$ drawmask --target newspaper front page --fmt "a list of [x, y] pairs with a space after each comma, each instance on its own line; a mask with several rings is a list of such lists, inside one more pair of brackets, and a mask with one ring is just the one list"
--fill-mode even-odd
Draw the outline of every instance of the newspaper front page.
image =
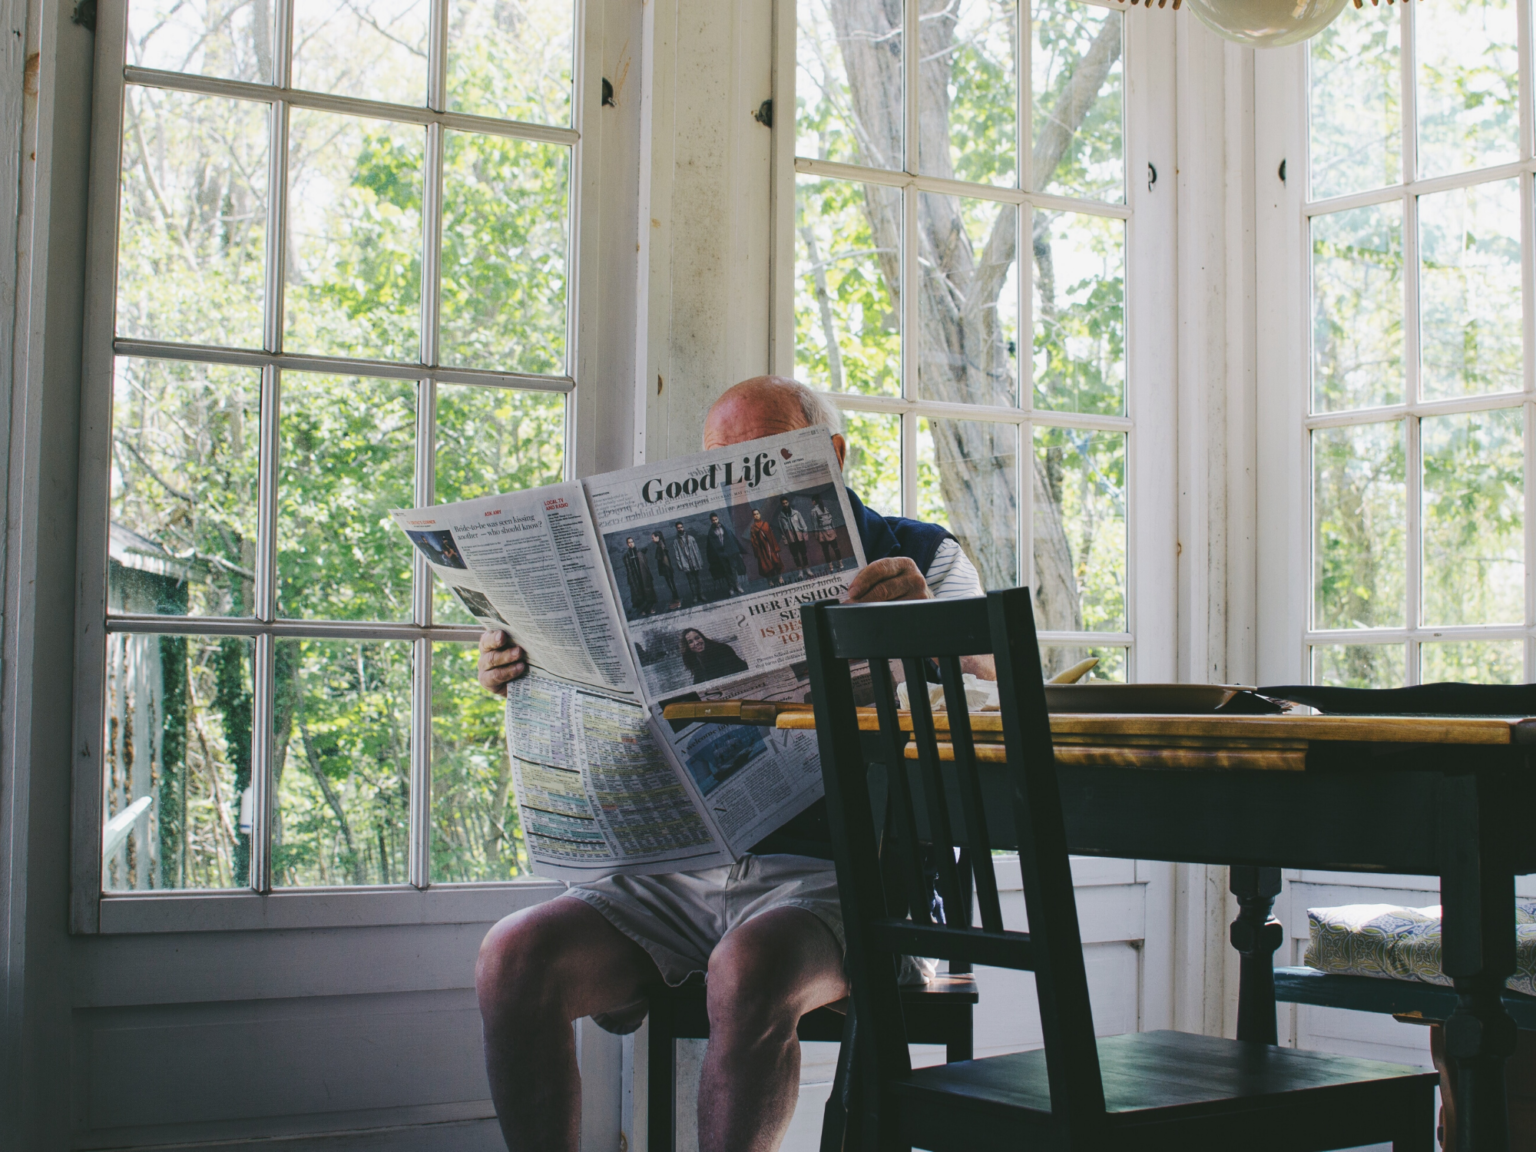
[[804, 701], [810, 697], [798, 611], [803, 603], [842, 596], [865, 560], [829, 433], [808, 429], [573, 483], [394, 514], [398, 522], [460, 601], [486, 627], [505, 631], [526, 651], [531, 672], [509, 686], [506, 722], [514, 785], [530, 858], [537, 874], [566, 879], [701, 868], [729, 862], [822, 795], [815, 735], [742, 725], [666, 722], [661, 709], [675, 701], [739, 698]]

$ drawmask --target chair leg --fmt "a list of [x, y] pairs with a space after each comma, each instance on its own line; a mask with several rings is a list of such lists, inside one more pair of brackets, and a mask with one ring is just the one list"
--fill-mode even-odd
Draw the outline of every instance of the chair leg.
[[1436, 1152], [1436, 1114], [1434, 1094], [1432, 1090], [1416, 1090], [1404, 1103], [1400, 1116], [1400, 1125], [1393, 1141], [1393, 1152]]
[[968, 1061], [974, 1059], [974, 1026], [972, 1006], [966, 1004], [962, 1020], [957, 1020], [951, 1033], [946, 1039], [946, 1062]]
[[823, 1126], [819, 1148], [821, 1152], [844, 1152], [849, 1113], [847, 1095], [851, 1085], [851, 1057], [854, 1045], [854, 1015], [850, 1004], [843, 1031], [843, 1035], [829, 1097], [824, 1109]]
[[666, 995], [651, 997], [647, 1054], [647, 1152], [675, 1152], [675, 1109], [676, 1087], [674, 1022], [672, 1007]]

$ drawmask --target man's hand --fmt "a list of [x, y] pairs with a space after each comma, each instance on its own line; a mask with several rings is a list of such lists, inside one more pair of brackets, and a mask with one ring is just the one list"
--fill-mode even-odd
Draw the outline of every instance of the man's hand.
[[508, 683], [524, 675], [528, 671], [525, 652], [505, 633], [497, 630], [483, 632], [479, 639], [478, 679], [484, 688], [496, 695], [505, 696]]
[[859, 572], [849, 586], [845, 602], [854, 603], [878, 603], [894, 601], [932, 599], [933, 595], [915, 562], [910, 557], [890, 557], [872, 562]]

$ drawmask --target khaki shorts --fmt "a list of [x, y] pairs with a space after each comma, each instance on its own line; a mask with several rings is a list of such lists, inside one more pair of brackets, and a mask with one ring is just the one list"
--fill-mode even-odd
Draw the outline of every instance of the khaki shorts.
[[[811, 857], [777, 854], [741, 857], [733, 866], [647, 876], [617, 875], [571, 886], [563, 897], [583, 900], [651, 955], [667, 985], [678, 986], [694, 973], [707, 973], [710, 953], [729, 932], [764, 912], [787, 907], [803, 908], [817, 917], [834, 936], [841, 950], [845, 945], [835, 872], [829, 861]], [[642, 1002], [592, 1019], [610, 1033], [626, 1034], [638, 1028], [648, 1007]], [[932, 962], [905, 958], [900, 977], [903, 984], [923, 984], [934, 969]]]

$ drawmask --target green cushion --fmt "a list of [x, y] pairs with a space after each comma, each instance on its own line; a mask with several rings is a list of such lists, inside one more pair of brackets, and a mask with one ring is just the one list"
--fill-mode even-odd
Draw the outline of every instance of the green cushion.
[[[1381, 904], [1308, 909], [1310, 939], [1304, 962], [1310, 967], [1329, 973], [1450, 985], [1452, 981], [1442, 970], [1441, 907], [1413, 908]], [[1517, 902], [1515, 910], [1517, 941], [1516, 973], [1507, 982], [1508, 989], [1536, 997], [1536, 901]]]

